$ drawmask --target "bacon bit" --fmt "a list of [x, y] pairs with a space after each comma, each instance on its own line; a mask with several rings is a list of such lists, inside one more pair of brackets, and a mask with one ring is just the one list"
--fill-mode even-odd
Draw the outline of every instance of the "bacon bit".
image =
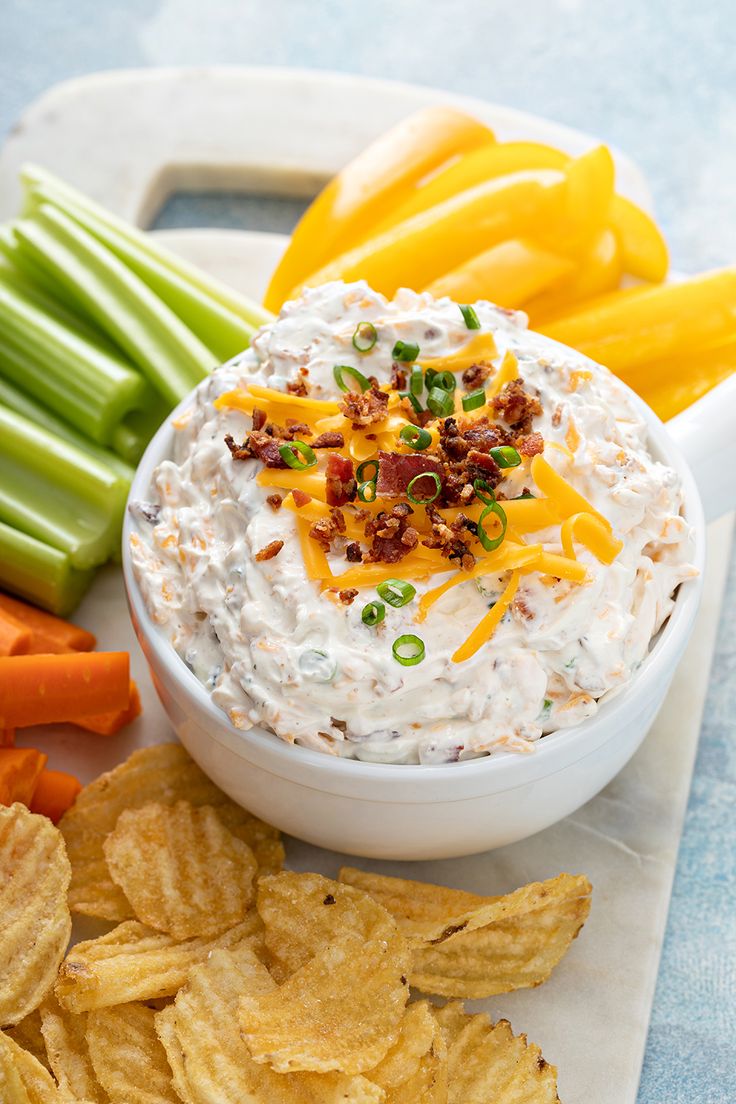
[[535, 615], [534, 611], [529, 607], [524, 597], [517, 594], [512, 603], [513, 610], [519, 614], [524, 621], [530, 621], [534, 619]]
[[358, 589], [352, 588], [339, 591], [339, 598], [342, 603], [346, 605], [352, 604], [355, 598], [359, 593]]
[[368, 521], [365, 527], [365, 536], [373, 540], [364, 562], [397, 563], [419, 543], [419, 533], [408, 521], [414, 510], [406, 503], [400, 503], [393, 506], [390, 512], [382, 511], [374, 518]]
[[345, 443], [344, 436], [340, 431], [328, 431], [321, 434], [313, 441], [309, 443], [313, 449], [336, 448], [343, 448]]
[[258, 431], [263, 429], [268, 419], [266, 412], [258, 408], [254, 408], [252, 416], [252, 426], [253, 430]]
[[267, 502], [274, 511], [278, 511], [281, 507], [283, 500], [282, 495], [275, 493], [268, 496], [266, 500]]
[[293, 440], [296, 438], [308, 437], [312, 436], [312, 431], [306, 423], [300, 422], [293, 419], [287, 419], [286, 427], [282, 428], [274, 424], [267, 427], [266, 432], [272, 433], [273, 436], [279, 436], [286, 440]]
[[392, 372], [390, 385], [393, 390], [402, 391], [406, 389], [407, 379], [407, 374], [405, 369], [401, 367], [399, 363], [394, 361], [391, 366]]
[[312, 496], [300, 489], [293, 489], [291, 493], [296, 506], [300, 508], [304, 506], [312, 500]]
[[326, 500], [328, 505], [338, 507], [346, 504], [354, 499], [357, 491], [357, 482], [354, 476], [352, 460], [337, 453], [329, 453], [327, 458], [326, 473]]
[[264, 561], [269, 560], [277, 556], [284, 546], [284, 540], [274, 540], [255, 554], [255, 561]]
[[287, 382], [287, 391], [295, 396], [306, 397], [309, 391], [307, 383], [303, 375], [300, 378]]
[[518, 451], [525, 457], [531, 457], [543, 453], [544, 449], [544, 439], [540, 433], [534, 432], [520, 439], [517, 444]]
[[456, 560], [464, 570], [471, 571], [475, 563], [475, 559], [466, 542], [462, 538], [465, 532], [477, 534], [477, 524], [463, 514], [459, 514], [449, 527], [445, 520], [436, 508], [431, 504], [425, 507], [427, 517], [432, 527], [432, 535], [422, 542], [424, 546], [433, 549], [438, 549], [443, 557]]
[[399, 412], [413, 424], [423, 427], [434, 420], [435, 416], [431, 411], [427, 410], [419, 412], [416, 411], [407, 397], [400, 400], [398, 408]]
[[280, 455], [278, 441], [273, 437], [261, 431], [255, 431], [250, 433], [242, 445], [237, 445], [231, 435], [226, 435], [225, 442], [231, 453], [233, 459], [238, 461], [259, 458], [267, 467], [286, 468], [287, 465]]
[[409, 484], [415, 477], [427, 473], [434, 473], [441, 477], [443, 471], [442, 464], [432, 456], [421, 454], [405, 454], [378, 450], [379, 466], [376, 493], [381, 497], [395, 497], [406, 493]]
[[553, 427], [557, 428], [561, 424], [563, 411], [563, 407], [560, 403], [555, 409], [552, 415], [551, 421]]
[[317, 519], [310, 528], [309, 537], [317, 541], [325, 552], [329, 551], [334, 539], [345, 532], [346, 524], [344, 516], [340, 509], [332, 509], [328, 516]]
[[483, 362], [469, 366], [462, 374], [462, 379], [463, 385], [466, 391], [472, 391], [480, 388], [489, 377], [493, 371], [492, 366]]
[[504, 385], [500, 393], [492, 399], [490, 404], [494, 414], [504, 420], [516, 433], [527, 434], [531, 431], [533, 418], [542, 413], [542, 407], [538, 398], [527, 393], [524, 389], [522, 378], [517, 378]]
[[388, 393], [380, 390], [377, 385], [375, 380], [372, 380], [370, 389], [362, 392], [347, 391], [342, 398], [340, 406], [341, 413], [350, 420], [354, 428], [361, 428], [384, 421], [387, 415], [388, 407]]
[[361, 546], [358, 542], [350, 542], [346, 548], [346, 560], [353, 563], [362, 562], [362, 558], [363, 558]]

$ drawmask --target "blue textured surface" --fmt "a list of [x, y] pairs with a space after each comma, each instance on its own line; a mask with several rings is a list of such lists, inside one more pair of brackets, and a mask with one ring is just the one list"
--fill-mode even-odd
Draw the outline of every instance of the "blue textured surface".
[[[628, 151], [647, 172], [678, 268], [691, 271], [736, 260], [736, 21], [730, 0], [697, 3], [661, 0], [460, 0], [452, 5], [429, 4], [424, 0], [375, 0], [369, 5], [343, 0], [207, 0], [3, 0], [0, 45], [0, 139], [30, 100], [61, 79], [106, 68], [169, 64], [271, 64], [329, 68], [431, 84], [543, 114], [594, 133]], [[732, 568], [674, 890], [639, 1097], [640, 1104], [725, 1104], [736, 1099], [736, 704], [736, 562]], [[293, 214], [287, 203], [245, 204], [206, 197], [200, 201], [175, 199], [161, 215], [164, 225], [241, 225], [254, 214], [267, 229], [286, 229]]]

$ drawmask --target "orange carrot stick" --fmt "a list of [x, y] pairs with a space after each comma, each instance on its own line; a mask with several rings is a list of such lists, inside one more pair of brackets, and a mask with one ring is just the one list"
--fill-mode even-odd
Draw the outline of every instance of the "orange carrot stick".
[[67, 810], [71, 807], [82, 787], [78, 779], [72, 775], [61, 771], [44, 769], [39, 776], [30, 806], [31, 812], [46, 816], [56, 823]]
[[80, 653], [58, 655], [32, 655], [0, 658], [0, 727], [23, 727], [38, 724], [72, 721], [82, 716], [126, 708], [129, 702], [129, 654], [122, 652]]
[[139, 692], [136, 683], [131, 679], [130, 686], [130, 695], [128, 704], [125, 709], [116, 711], [108, 711], [101, 714], [76, 718], [73, 723], [79, 727], [99, 735], [113, 735], [130, 722], [141, 713], [141, 704]]
[[31, 630], [24, 625], [11, 615], [0, 609], [0, 656], [11, 656], [28, 653], [33, 639]]
[[28, 805], [33, 797], [38, 779], [46, 763], [48, 756], [35, 749], [25, 748], [1, 748], [0, 753], [0, 805], [10, 805], [17, 801]]
[[7, 747], [13, 747], [15, 742], [15, 729], [11, 727], [5, 728], [0, 727], [0, 748]]
[[0, 610], [14, 618], [31, 631], [33, 635], [33, 642], [30, 650], [34, 653], [54, 653], [65, 652], [71, 649], [77, 651], [90, 651], [96, 644], [95, 636], [87, 631], [62, 619], [0, 592]]

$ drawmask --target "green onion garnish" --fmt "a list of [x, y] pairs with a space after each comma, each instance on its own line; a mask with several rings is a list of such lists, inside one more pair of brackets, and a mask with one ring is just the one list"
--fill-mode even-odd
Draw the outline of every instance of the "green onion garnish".
[[361, 615], [362, 622], [369, 627], [373, 627], [382, 622], [385, 617], [385, 606], [383, 602], [377, 601], [372, 601], [364, 606]]
[[404, 580], [396, 579], [383, 580], [376, 588], [378, 596], [394, 608], [400, 608], [407, 604], [412, 600], [416, 593], [416, 588], [410, 583]]
[[459, 308], [465, 322], [467, 330], [476, 330], [480, 329], [480, 322], [476, 313], [473, 307], [469, 305], [459, 305]]
[[[507, 526], [507, 518], [505, 513], [500, 504], [494, 501], [485, 507], [478, 522], [477, 536], [486, 551], [490, 552], [498, 548], [505, 538]], [[484, 521], [491, 514], [495, 515], [501, 523], [502, 528], [500, 535], [494, 538], [489, 537], [484, 528]]]
[[446, 370], [439, 373], [435, 373], [432, 382], [432, 388], [439, 388], [450, 393], [454, 392], [456, 385], [456, 377], [451, 371]]
[[374, 502], [377, 496], [377, 485], [375, 479], [371, 480], [367, 480], [359, 484], [357, 490], [357, 495], [360, 501], [368, 503]]
[[462, 406], [464, 411], [468, 412], [482, 407], [486, 404], [487, 398], [485, 390], [482, 387], [462, 397]]
[[397, 339], [392, 351], [392, 358], [397, 361], [401, 362], [410, 363], [416, 361], [419, 355], [419, 346], [414, 343], [407, 343]]
[[364, 392], [370, 388], [370, 381], [356, 368], [352, 366], [342, 365], [336, 365], [333, 369], [333, 374], [338, 387], [345, 392], [353, 390], [344, 379], [344, 375], [351, 377], [358, 385], [361, 392]]
[[358, 323], [352, 337], [352, 343], [355, 349], [361, 353], [367, 353], [375, 346], [377, 339], [377, 332], [375, 326], [370, 322], [365, 321]]
[[412, 666], [421, 662], [425, 656], [425, 644], [418, 636], [411, 634], [404, 634], [396, 639], [392, 645], [392, 652], [395, 659], [401, 664], [405, 666]]
[[510, 501], [517, 501], [535, 499], [536, 496], [530, 492], [525, 492]]
[[[376, 481], [379, 470], [379, 462], [375, 459], [370, 459], [362, 462], [358, 467], [356, 473], [357, 480], [360, 482], [365, 481]], [[370, 468], [370, 475], [368, 473]]]
[[430, 432], [423, 428], [411, 424], [407, 424], [400, 430], [400, 437], [403, 442], [415, 451], [422, 451], [429, 447], [432, 440], [432, 436]]
[[518, 451], [511, 446], [502, 446], [490, 449], [491, 456], [500, 468], [511, 468], [521, 465], [521, 457]]
[[[407, 486], [406, 495], [413, 504], [424, 505], [434, 502], [441, 492], [442, 486], [439, 475], [435, 472], [428, 471], [419, 474], [412, 479]], [[434, 482], [435, 490], [429, 497], [418, 497], [413, 493], [412, 489], [419, 481], [425, 479], [430, 479]]]
[[410, 392], [414, 395], [419, 395], [422, 393], [424, 386], [424, 379], [421, 367], [417, 365], [413, 365], [411, 370], [410, 381]]
[[[481, 478], [476, 478], [473, 485], [476, 496], [487, 505], [495, 502], [495, 492], [491, 485]], [[484, 494], [488, 491], [488, 495]]]
[[288, 466], [294, 470], [302, 471], [317, 465], [317, 457], [314, 451], [310, 446], [303, 442], [298, 440], [293, 441], [279, 445], [279, 452], [281, 457]]
[[416, 396], [409, 391], [399, 392], [400, 397], [409, 400], [413, 408], [416, 413], [422, 413], [423, 409], [421, 404]]
[[436, 370], [429, 368], [425, 371], [424, 377], [424, 381], [427, 391], [431, 390], [435, 378], [437, 374]]
[[446, 417], [452, 414], [454, 410], [454, 401], [451, 393], [439, 387], [433, 386], [429, 393], [427, 400], [427, 408], [438, 417]]

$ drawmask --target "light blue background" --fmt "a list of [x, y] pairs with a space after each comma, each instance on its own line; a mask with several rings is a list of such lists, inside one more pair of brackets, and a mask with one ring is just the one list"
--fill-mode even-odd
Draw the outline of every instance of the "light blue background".
[[[181, 64], [266, 64], [329, 68], [444, 87], [542, 114], [588, 131], [627, 150], [647, 172], [677, 267], [689, 271], [736, 261], [736, 7], [728, 0], [695, 3], [673, 0], [467, 0], [443, 5], [420, 0], [131, 0], [3, 0], [0, 4], [0, 140], [29, 101], [57, 81], [104, 68]], [[734, 559], [719, 635], [718, 647], [681, 851], [640, 1090], [640, 1104], [725, 1104], [736, 1100], [736, 605], [736, 563]], [[174, 200], [161, 217], [163, 225], [254, 225], [286, 230], [294, 210], [281, 204], [256, 204], [231, 197], [227, 200]]]

